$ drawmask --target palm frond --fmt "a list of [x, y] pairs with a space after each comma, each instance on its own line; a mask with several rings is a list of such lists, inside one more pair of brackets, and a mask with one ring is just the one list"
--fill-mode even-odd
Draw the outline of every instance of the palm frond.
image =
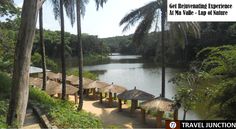
[[[51, 0], [51, 3], [53, 7], [53, 13], [54, 13], [54, 16], [56, 20], [60, 20], [59, 16], [60, 17], [60, 3], [59, 3], [59, 0]], [[59, 19], [58, 18], [59, 18]]]
[[149, 3], [144, 6], [139, 8], [135, 10], [133, 10], [123, 18], [122, 19], [119, 24], [120, 26], [126, 23], [126, 24], [123, 29], [123, 32], [127, 30], [137, 22], [140, 20], [141, 20], [149, 14], [151, 10], [153, 13], [153, 10], [157, 11], [155, 10], [160, 9], [161, 5], [160, 4], [159, 5], [157, 1], [153, 1]]
[[81, 0], [80, 8], [81, 12], [81, 15], [84, 16], [86, 11], [86, 6], [89, 2], [89, 0]]
[[194, 22], [174, 22], [176, 23], [172, 23], [171, 22], [169, 31], [171, 36], [174, 41], [171, 42], [179, 42], [181, 44], [182, 48], [184, 48], [186, 43], [187, 44], [188, 44], [187, 35], [189, 35], [189, 34], [195, 37], [196, 38], [200, 38], [200, 27], [198, 23]]
[[96, 6], [97, 11], [99, 8], [99, 7], [103, 7], [103, 6], [105, 2], [106, 4], [107, 0], [95, 0]]
[[72, 27], [75, 21], [75, 0], [64, 0], [64, 5], [66, 13], [66, 15], [69, 17]]
[[152, 26], [154, 21], [156, 21], [153, 19], [156, 19], [156, 14], [155, 16], [156, 10], [152, 10], [152, 11], [150, 10], [149, 14], [146, 15], [138, 26], [134, 33], [133, 38], [133, 42], [134, 42], [139, 45], [140, 45], [140, 43], [148, 33]]

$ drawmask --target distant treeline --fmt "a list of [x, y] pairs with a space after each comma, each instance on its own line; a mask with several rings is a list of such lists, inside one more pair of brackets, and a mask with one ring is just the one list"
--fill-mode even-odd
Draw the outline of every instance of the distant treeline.
[[[90, 55], [108, 55], [110, 51], [107, 45], [104, 44], [97, 36], [85, 34], [82, 34], [83, 52], [83, 53], [85, 56]], [[44, 31], [44, 40], [46, 47], [46, 55], [51, 58], [59, 58], [60, 56], [60, 31], [51, 31], [48, 30]], [[77, 47], [77, 36], [66, 32], [65, 35], [65, 53], [66, 57], [75, 57], [79, 53]], [[33, 53], [35, 52], [39, 52], [40, 50], [39, 38], [38, 31], [36, 33], [35, 42], [33, 48]]]
[[[181, 65], [194, 60], [197, 52], [204, 48], [212, 46], [218, 46], [232, 44], [236, 44], [236, 23], [219, 23], [216, 22], [212, 23], [200, 23], [201, 29], [201, 39], [195, 39], [188, 34], [186, 39], [179, 39], [178, 38], [172, 39], [166, 31], [166, 39], [169, 40], [165, 43], [166, 53], [166, 59], [168, 64], [179, 64]], [[121, 36], [106, 38], [102, 39], [104, 43], [108, 45], [112, 53], [113, 52], [118, 52], [124, 54], [141, 54], [145, 59], [149, 59], [159, 63], [160, 59], [161, 53], [160, 38], [160, 32], [153, 32], [148, 34], [144, 40], [139, 44], [135, 43], [132, 39], [132, 35], [125, 36]]]

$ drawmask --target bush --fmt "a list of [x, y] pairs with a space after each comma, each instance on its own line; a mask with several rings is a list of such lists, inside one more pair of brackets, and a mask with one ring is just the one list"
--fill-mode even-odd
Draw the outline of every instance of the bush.
[[44, 112], [47, 112], [47, 114], [49, 117], [52, 123], [53, 124], [54, 124], [60, 128], [100, 128], [102, 127], [102, 123], [101, 122], [97, 117], [90, 113], [88, 113], [84, 111], [77, 112], [74, 104], [71, 103], [67, 101], [58, 100], [54, 99], [49, 96], [44, 92], [36, 88], [31, 88], [30, 91], [30, 100], [39, 107], [43, 109]]
[[0, 90], [1, 88], [0, 93], [0, 99], [9, 98], [11, 89], [11, 78], [5, 73], [0, 72]]
[[[84, 71], [83, 73], [83, 77], [88, 78], [93, 80], [97, 80], [98, 79], [98, 75], [94, 73], [88, 71]], [[72, 68], [67, 70], [67, 75], [73, 75], [78, 76], [79, 71], [78, 73], [78, 68]]]
[[8, 106], [6, 101], [0, 101], [0, 115], [1, 113], [0, 118], [0, 128], [7, 128], [6, 122], [7, 108]]
[[83, 62], [84, 60], [84, 65], [88, 65], [103, 64], [108, 63], [110, 60], [110, 58], [106, 55], [92, 54], [86, 54], [88, 55], [84, 55]]
[[202, 49], [197, 55], [197, 59], [201, 62], [201, 66], [202, 70], [211, 74], [212, 75], [224, 75], [231, 76], [231, 77], [236, 75], [236, 70], [235, 72], [236, 66], [236, 46], [230, 45], [223, 45], [225, 46], [215, 47], [210, 47]]
[[[42, 63], [41, 56], [40, 54], [36, 52], [36, 53], [33, 54], [31, 58], [32, 64], [37, 67], [42, 67]], [[58, 65], [52, 60], [46, 57], [46, 65], [47, 69], [49, 69], [53, 71], [57, 71], [58, 69]]]
[[217, 85], [218, 87], [216, 95], [214, 99], [213, 98], [213, 103], [215, 104], [219, 104], [220, 111], [219, 109], [217, 113], [219, 115], [217, 116], [223, 117], [225, 119], [229, 120], [236, 119], [236, 115], [235, 117], [236, 112], [235, 107], [236, 109], [236, 94], [235, 96], [236, 88], [236, 78], [231, 78], [233, 79], [227, 79], [223, 81]]

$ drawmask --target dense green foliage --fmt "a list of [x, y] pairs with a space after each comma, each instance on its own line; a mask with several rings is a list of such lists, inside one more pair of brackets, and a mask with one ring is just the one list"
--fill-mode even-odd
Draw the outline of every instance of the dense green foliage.
[[7, 74], [0, 71], [0, 90], [1, 88], [0, 93], [0, 99], [9, 98], [10, 97], [11, 83], [11, 78]]
[[0, 72], [0, 90], [1, 88], [0, 93], [0, 128], [6, 128], [7, 126], [5, 122], [6, 122], [6, 118], [8, 109], [8, 100], [10, 96], [11, 84], [11, 80], [10, 78], [6, 73]]
[[7, 126], [5, 122], [6, 122], [6, 118], [7, 112], [8, 108], [7, 110], [8, 105], [7, 104], [8, 102], [0, 100], [0, 128], [7, 128]]
[[[42, 66], [42, 58], [40, 54], [36, 52], [31, 56], [31, 62], [33, 66], [40, 67]], [[58, 69], [58, 64], [54, 62], [54, 61], [49, 58], [46, 57], [46, 63], [47, 69], [49, 69], [53, 71], [57, 71]]]
[[[95, 36], [84, 34], [82, 34], [83, 50], [83, 54], [86, 55], [91, 54], [89, 55], [94, 55], [98, 54], [100, 55], [104, 55], [108, 54], [109, 50], [110, 49], [106, 46], [105, 46], [103, 42]], [[44, 40], [46, 47], [46, 55], [50, 58], [56, 58], [60, 57], [60, 31], [53, 31], [45, 30], [44, 33]], [[77, 41], [77, 36], [66, 32], [65, 35], [65, 53], [66, 57], [73, 57], [78, 55], [78, 51], [77, 46], [78, 46]], [[35, 41], [33, 49], [33, 53], [35, 52], [39, 52], [40, 48], [38, 30], [36, 33]]]
[[202, 62], [201, 65], [202, 66], [201, 69], [205, 71], [206, 71], [212, 75], [223, 75], [227, 76], [234, 77], [236, 73], [236, 46], [231, 46], [227, 45], [229, 46], [213, 47], [209, 47], [202, 50], [197, 54], [197, 59]]
[[197, 110], [203, 119], [214, 119], [218, 118], [231, 119], [236, 119], [235, 113], [236, 103], [236, 98], [235, 94], [236, 88], [236, 76], [235, 78], [236, 72], [235, 70], [236, 66], [236, 46], [228, 45], [225, 45], [217, 47], [210, 47], [202, 49], [197, 55], [197, 59], [193, 64], [194, 67], [191, 74], [189, 73], [184, 73], [178, 76], [175, 82], [177, 85], [177, 101], [179, 100], [184, 108], [188, 107], [188, 108]]
[[[185, 62], [189, 62], [194, 61], [197, 53], [204, 48], [214, 46], [214, 47], [219, 46], [226, 44], [234, 44], [236, 39], [235, 34], [236, 24], [231, 22], [232, 23], [216, 23], [218, 22], [211, 23], [207, 22], [209, 23], [200, 23], [201, 31], [201, 35], [200, 39], [196, 39], [192, 36], [189, 34], [187, 34], [187, 40], [189, 40], [185, 43], [179, 43], [177, 39], [175, 38], [171, 38], [168, 33], [166, 38], [169, 41], [165, 43], [166, 47], [166, 59], [167, 59], [166, 63], [168, 64], [172, 64], [177, 65], [177, 64], [184, 65], [189, 64]], [[160, 33], [158, 32], [151, 32], [153, 33], [149, 33], [139, 45], [132, 41], [132, 36], [134, 35], [125, 36], [121, 36], [106, 38], [102, 39], [106, 45], [107, 44], [111, 49], [111, 52], [119, 52], [125, 54], [139, 54], [143, 55], [144, 59], [149, 59], [154, 61], [155, 62], [159, 62], [161, 53], [160, 55], [161, 50], [160, 43]]]
[[[204, 49], [198, 53], [197, 58], [201, 61], [200, 65], [202, 70], [208, 72], [211, 76], [212, 77], [217, 78], [218, 82], [214, 84], [213, 88], [210, 90], [214, 93], [215, 93], [212, 97], [212, 105], [219, 105], [219, 109], [217, 112], [218, 116], [222, 117], [226, 119], [236, 119], [235, 113], [236, 103], [236, 98], [235, 94], [236, 86], [236, 81], [235, 77], [236, 73], [235, 69], [236, 67], [236, 46], [226, 45], [228, 46], [212, 47]], [[207, 58], [201, 59], [203, 58], [200, 58], [205, 56]]]
[[[128, 54], [138, 54], [142, 55], [144, 59], [152, 60], [152, 61], [156, 62], [160, 62], [161, 56], [161, 50], [160, 37], [160, 33], [158, 32], [151, 32], [153, 33], [149, 33], [144, 39], [141, 44], [138, 44], [132, 41], [132, 36], [134, 35], [125, 36], [121, 36], [106, 38], [102, 39], [106, 45], [107, 44], [110, 48], [111, 52], [115, 53]], [[166, 49], [166, 58], [167, 64], [175, 64], [173, 65], [179, 64], [184, 61], [184, 51], [181, 45], [182, 44], [180, 44], [176, 42], [167, 42], [165, 43]]]
[[[83, 73], [83, 77], [88, 78], [93, 80], [97, 80], [98, 79], [98, 75], [94, 73], [92, 73], [88, 71], [84, 71]], [[78, 69], [79, 68], [71, 68], [67, 70], [67, 75], [73, 75], [78, 76], [78, 72], [79, 74]]]
[[38, 89], [34, 88], [30, 88], [30, 100], [39, 107], [43, 109], [44, 111], [49, 117], [53, 125], [54, 124], [60, 128], [100, 128], [102, 127], [102, 123], [101, 122], [97, 117], [90, 113], [84, 112], [86, 111], [77, 112], [74, 104], [71, 103], [67, 101], [65, 101], [54, 99], [49, 96], [44, 92]]

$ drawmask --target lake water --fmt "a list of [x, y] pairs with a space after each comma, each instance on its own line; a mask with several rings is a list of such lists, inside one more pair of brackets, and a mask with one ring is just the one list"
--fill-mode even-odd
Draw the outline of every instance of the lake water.
[[[99, 77], [99, 80], [104, 81], [108, 83], [112, 83], [120, 85], [125, 87], [128, 89], [133, 89], [135, 86], [138, 90], [139, 89], [152, 94], [158, 97], [161, 93], [161, 67], [156, 66], [151, 63], [144, 63], [144, 62], [141, 58], [141, 56], [135, 55], [121, 55], [117, 53], [114, 53], [110, 56], [111, 62], [107, 64], [101, 64], [90, 66], [84, 66], [84, 70], [98, 73]], [[177, 73], [181, 71], [180, 69], [166, 67], [166, 97], [170, 99], [174, 96], [175, 92], [176, 92], [175, 87], [169, 80], [174, 77]], [[188, 112], [187, 117], [187, 119], [196, 120], [200, 118], [193, 112]], [[183, 112], [181, 109], [179, 112], [179, 119], [183, 119]]]

